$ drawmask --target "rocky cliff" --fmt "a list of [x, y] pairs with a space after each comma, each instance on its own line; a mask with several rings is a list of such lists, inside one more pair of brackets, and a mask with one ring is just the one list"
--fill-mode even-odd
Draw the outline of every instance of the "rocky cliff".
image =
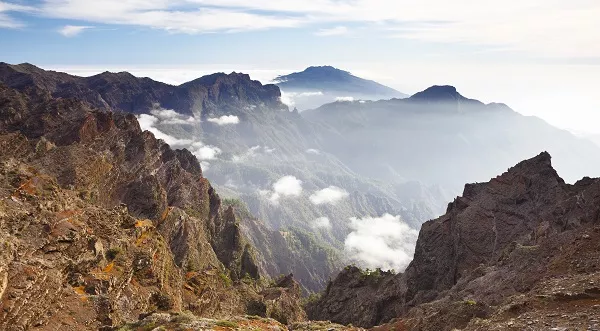
[[370, 327], [392, 321], [387, 327], [403, 330], [521, 330], [525, 328], [539, 329], [555, 327], [568, 329], [593, 326], [600, 313], [596, 308], [600, 300], [597, 282], [600, 275], [598, 264], [600, 229], [600, 179], [585, 178], [572, 185], [566, 184], [552, 167], [550, 154], [544, 153], [517, 165], [489, 182], [466, 185], [462, 196], [450, 203], [446, 214], [423, 225], [417, 244], [414, 260], [403, 274], [365, 273], [355, 268], [347, 268], [328, 287], [322, 298], [309, 305], [309, 317]]
[[206, 179], [196, 158], [187, 150], [174, 150], [148, 132], [142, 132], [134, 115], [98, 110], [85, 101], [53, 97], [48, 91], [29, 86], [21, 92], [0, 84], [0, 240], [3, 248], [0, 255], [0, 329], [20, 329], [73, 330], [107, 328], [136, 320], [141, 316], [155, 311], [176, 312], [188, 310], [198, 316], [220, 318], [249, 314], [280, 318], [290, 312], [291, 317], [283, 322], [290, 323], [304, 318], [299, 302], [299, 291], [282, 289], [276, 284], [269, 286], [259, 273], [254, 250], [242, 233], [233, 208], [222, 208], [221, 199]]

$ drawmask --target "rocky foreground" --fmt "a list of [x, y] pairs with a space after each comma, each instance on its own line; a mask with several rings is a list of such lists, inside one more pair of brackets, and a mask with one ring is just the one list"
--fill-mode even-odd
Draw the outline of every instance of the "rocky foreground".
[[487, 183], [465, 185], [463, 196], [450, 203], [446, 214], [423, 225], [418, 240], [414, 260], [403, 274], [366, 273], [356, 268], [348, 267], [332, 282], [319, 300], [310, 304], [307, 310], [310, 318], [331, 320], [343, 324], [351, 323], [366, 327], [383, 325], [375, 330], [600, 330], [600, 179], [585, 178], [572, 185], [566, 184], [551, 166], [551, 157], [547, 152], [521, 163]]

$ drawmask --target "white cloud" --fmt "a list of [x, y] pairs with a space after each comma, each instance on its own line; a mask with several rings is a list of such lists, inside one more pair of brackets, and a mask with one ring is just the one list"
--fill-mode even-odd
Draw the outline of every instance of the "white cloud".
[[272, 154], [275, 150], [274, 148], [270, 148], [267, 146], [262, 147], [264, 146], [257, 145], [257, 146], [250, 147], [244, 154], [240, 155], [235, 155], [232, 157], [232, 161], [235, 162], [241, 162], [252, 158], [260, 155], [261, 154]]
[[155, 138], [161, 139], [171, 146], [176, 147], [184, 147], [192, 144], [194, 140], [188, 139], [179, 139], [169, 135], [154, 127], [160, 122], [159, 118], [152, 115], [142, 114], [137, 117], [138, 121], [142, 130], [150, 132], [154, 134]]
[[270, 191], [259, 190], [259, 194], [263, 196], [269, 196], [268, 198], [271, 203], [275, 204], [279, 203], [280, 198], [285, 197], [296, 197], [302, 195], [302, 181], [293, 176], [284, 176], [274, 183], [272, 187], [274, 190]]
[[90, 26], [81, 26], [67, 25], [58, 30], [59, 33], [66, 37], [73, 37], [78, 35], [87, 29], [94, 28]]
[[412, 228], [402, 221], [399, 216], [393, 216], [388, 213], [380, 217], [367, 217], [362, 219], [354, 218], [350, 219], [350, 227], [352, 231], [347, 237], [345, 241], [345, 250], [349, 257], [363, 267], [372, 268], [381, 268], [385, 270], [394, 269], [397, 271], [403, 271], [408, 265], [413, 257], [416, 243], [418, 236], [418, 231]]
[[[157, 115], [142, 114], [137, 116], [138, 121], [142, 130], [148, 131], [154, 134], [155, 138], [163, 140], [172, 147], [179, 148], [186, 148], [201, 161], [213, 160], [217, 159], [218, 155], [222, 153], [221, 149], [214, 146], [206, 145], [202, 142], [191, 139], [180, 139], [169, 135], [156, 128], [157, 124], [172, 124], [178, 121], [178, 117], [184, 115], [178, 114], [171, 110], [159, 110], [151, 112]], [[204, 170], [208, 169], [209, 164], [202, 162], [202, 166]]]
[[331, 223], [328, 217], [321, 217], [316, 219], [312, 221], [312, 227], [316, 229], [322, 229], [320, 228], [327, 229], [331, 229]]
[[98, 0], [94, 1], [84, 0], [43, 0], [41, 5], [37, 9], [40, 14], [48, 17], [100, 23], [105, 24], [130, 25], [161, 29], [172, 32], [195, 34], [200, 33], [223, 31], [228, 32], [293, 27], [303, 24], [306, 18], [296, 16], [259, 14], [230, 7], [226, 8], [217, 3], [204, 3], [200, 1], [186, 0], [177, 1], [155, 0]]
[[305, 152], [308, 154], [320, 155], [322, 153], [319, 150], [315, 149], [307, 149]]
[[213, 123], [214, 123], [220, 126], [228, 125], [237, 124], [240, 122], [238, 116], [232, 115], [224, 115], [218, 118], [210, 118], [206, 121]]
[[336, 97], [336, 102], [350, 102], [354, 101], [354, 97], [348, 96], [344, 96], [346, 97]]
[[7, 14], [7, 13], [12, 12], [30, 12], [35, 11], [35, 8], [28, 6], [10, 3], [5, 3], [7, 2], [0, 1], [0, 28], [20, 28], [26, 25], [22, 22], [17, 20]]
[[600, 56], [600, 39], [598, 18], [600, 14], [600, 2], [585, 0], [559, 1], [535, 0], [524, 1], [510, 0], [500, 2], [493, 0], [458, 0], [454, 1], [436, 0], [411, 1], [407, 0], [358, 0], [352, 1], [326, 0], [259, 0], [255, 1], [237, 0], [180, 0], [176, 1], [158, 0], [42, 0], [33, 8], [2, 2], [0, 6], [0, 23], [5, 27], [14, 27], [20, 24], [3, 12], [12, 11], [30, 12], [38, 16], [114, 25], [131, 25], [182, 33], [231, 32], [266, 29], [339, 24], [337, 30], [330, 31], [324, 30], [320, 33], [340, 33], [345, 23], [373, 29], [379, 35], [443, 43], [467, 43], [480, 46], [484, 45], [491, 49], [510, 49], [548, 56], [588, 58]]
[[326, 29], [322, 29], [315, 33], [315, 35], [320, 36], [336, 36], [343, 35], [348, 33], [348, 28], [344, 26], [337, 26], [337, 27]]
[[192, 153], [200, 160], [215, 160], [218, 155], [222, 153], [221, 149], [215, 146], [205, 145], [201, 142], [194, 142], [189, 148]]
[[176, 111], [169, 109], [156, 108], [151, 110], [150, 113], [156, 117], [161, 120], [161, 124], [172, 124], [189, 125], [201, 122], [192, 116], [187, 116], [176, 112]]
[[309, 197], [310, 201], [315, 205], [328, 204], [334, 204], [345, 198], [349, 196], [348, 192], [338, 187], [330, 186], [330, 187], [317, 191]]
[[323, 96], [323, 92], [322, 91], [300, 92], [286, 92], [282, 90], [280, 99], [282, 103], [283, 103], [289, 107], [294, 107], [296, 103], [296, 100], [303, 98], [308, 98], [318, 96]]
[[208, 170], [209, 170], [210, 166], [210, 163], [206, 161], [201, 161], [200, 164], [203, 171], [204, 172]]

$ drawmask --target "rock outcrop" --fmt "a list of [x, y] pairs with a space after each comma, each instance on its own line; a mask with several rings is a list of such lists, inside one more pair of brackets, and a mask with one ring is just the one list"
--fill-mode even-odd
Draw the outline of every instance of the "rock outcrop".
[[[600, 302], [595, 290], [599, 271], [600, 247], [597, 240], [600, 230], [600, 179], [585, 178], [572, 185], [565, 183], [552, 167], [550, 155], [545, 152], [529, 160], [524, 161], [489, 182], [466, 185], [462, 196], [450, 203], [446, 214], [423, 225], [418, 240], [414, 259], [403, 274], [381, 276], [375, 282], [366, 280], [359, 270], [350, 267], [331, 283], [321, 299], [309, 305], [309, 317], [370, 327], [396, 319], [390, 326], [408, 330], [451, 330], [455, 328], [468, 330], [519, 329], [524, 325], [568, 327], [587, 327], [600, 313], [592, 309], [582, 308]], [[579, 320], [560, 318], [552, 314], [561, 309], [572, 309], [578, 306], [589, 315]]]
[[[22, 92], [0, 85], [0, 278], [0, 329], [18, 330], [36, 327], [43, 330], [73, 330], [111, 328], [155, 311], [176, 312], [187, 310], [198, 316], [221, 318], [247, 314], [251, 303], [287, 302], [283, 309], [299, 304], [299, 293], [290, 293], [284, 300], [260, 293], [267, 288], [258, 271], [253, 249], [241, 232], [239, 221], [231, 208], [224, 210], [220, 198], [202, 173], [199, 163], [187, 150], [174, 150], [148, 132], [142, 132], [134, 115], [100, 110], [83, 101], [53, 97], [48, 91], [29, 86]], [[303, 317], [294, 310], [289, 313], [300, 317], [287, 322], [299, 322]]]

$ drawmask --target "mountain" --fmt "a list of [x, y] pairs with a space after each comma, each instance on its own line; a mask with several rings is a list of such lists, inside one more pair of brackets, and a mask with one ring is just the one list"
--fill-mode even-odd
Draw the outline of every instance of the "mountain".
[[503, 104], [494, 103], [488, 104], [462, 96], [453, 86], [433, 86], [406, 99], [399, 99], [359, 102], [331, 103], [316, 109], [303, 112], [302, 116], [312, 122], [320, 124], [330, 132], [322, 133], [323, 151], [333, 152], [344, 164], [351, 165], [352, 170], [363, 176], [385, 181], [414, 180], [431, 185], [439, 185], [456, 194], [465, 182], [482, 181], [506, 169], [511, 165], [541, 150], [547, 150], [553, 155], [558, 169], [570, 183], [586, 175], [600, 176], [600, 149], [589, 141], [577, 137], [566, 131], [555, 128], [538, 118], [521, 115]]
[[[179, 86], [173, 86], [123, 73], [104, 73], [90, 77], [80, 77], [44, 70], [28, 64], [14, 65], [2, 64], [0, 68], [0, 81], [22, 91], [32, 88], [42, 89], [57, 98], [75, 98], [95, 107], [109, 111], [135, 113], [142, 125], [173, 146], [187, 149], [201, 161], [204, 174], [226, 201], [248, 211], [237, 215], [263, 224], [265, 229], [252, 226], [242, 226], [242, 230], [262, 255], [273, 263], [256, 262], [271, 278], [283, 274], [293, 273], [305, 292], [319, 291], [352, 257], [346, 255], [344, 241], [351, 231], [347, 219], [389, 213], [400, 216], [416, 228], [424, 221], [440, 214], [449, 196], [434, 187], [424, 187], [417, 182], [407, 183], [383, 183], [359, 176], [333, 154], [321, 152], [321, 128], [293, 112], [279, 101], [280, 92], [276, 86], [260, 84], [244, 74], [215, 74], [199, 78]], [[296, 198], [284, 198], [276, 205], [263, 192], [272, 189], [274, 183], [286, 176], [293, 176], [302, 182], [303, 194]], [[315, 192], [332, 186], [338, 187], [348, 193], [348, 197], [337, 202], [315, 205], [309, 198]], [[214, 121], [222, 117], [238, 119], [238, 124], [220, 125]], [[329, 220], [329, 226], [315, 228], [315, 221], [324, 217]]]
[[368, 327], [391, 322], [380, 330], [396, 329], [407, 330], [445, 330], [574, 329], [587, 328], [600, 314], [592, 303], [597, 303], [599, 298], [598, 281], [600, 274], [598, 270], [600, 213], [600, 179], [584, 178], [572, 185], [564, 182], [551, 165], [550, 155], [545, 152], [511, 168], [506, 172], [488, 182], [466, 185], [463, 194], [448, 205], [446, 214], [423, 225], [417, 243], [414, 258], [405, 272], [396, 275], [378, 270], [366, 272], [354, 267], [348, 267], [329, 285], [321, 298], [309, 304], [308, 310], [310, 318]]
[[146, 113], [157, 104], [166, 109], [175, 109], [183, 115], [192, 115], [203, 120], [216, 112], [235, 111], [250, 104], [262, 104], [277, 109], [287, 109], [280, 101], [280, 90], [274, 85], [263, 85], [259, 82], [250, 80], [249, 75], [234, 73], [229, 75], [222, 73], [213, 74], [178, 86], [169, 85], [146, 78], [138, 78], [126, 72], [116, 73], [106, 72], [89, 77], [80, 77], [52, 71], [47, 71], [27, 63], [15, 65], [0, 62], [0, 80], [9, 87], [20, 89], [34, 86], [48, 91], [55, 97], [75, 98], [89, 103], [95, 107], [106, 109], [115, 109], [136, 114]]
[[[306, 320], [300, 304], [300, 287], [290, 276], [285, 283], [277, 282], [270, 284], [261, 267], [265, 260], [252, 246], [241, 230], [240, 220], [232, 206], [226, 206], [203, 174], [198, 160], [187, 150], [174, 150], [148, 132], [142, 131], [135, 115], [96, 109], [79, 100], [55, 98], [47, 91], [32, 86], [21, 92], [0, 84], [0, 238], [3, 248], [0, 253], [0, 329], [31, 329], [53, 330], [64, 329], [91, 330], [105, 329], [137, 321], [140, 314], [186, 310], [200, 317], [227, 318], [237, 315], [259, 315], [278, 319], [284, 323]], [[269, 236], [273, 235], [260, 224], [253, 224]]]
[[343, 100], [353, 99], [360, 100], [372, 100], [396, 98], [404, 98], [409, 96], [396, 90], [373, 81], [360, 78], [355, 76], [348, 72], [329, 66], [314, 66], [308, 68], [301, 72], [296, 72], [291, 74], [279, 76], [274, 79], [274, 83], [281, 88], [284, 93], [293, 104], [301, 110], [309, 109], [318, 107], [326, 103], [336, 101], [336, 99]]

